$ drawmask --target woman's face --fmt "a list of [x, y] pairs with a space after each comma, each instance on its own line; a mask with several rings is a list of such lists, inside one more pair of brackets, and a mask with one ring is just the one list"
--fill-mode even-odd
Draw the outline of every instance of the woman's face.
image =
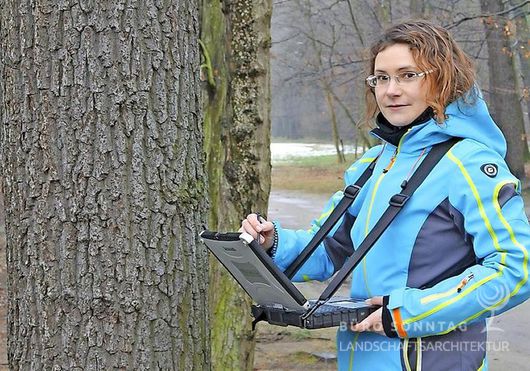
[[378, 84], [374, 89], [376, 101], [381, 112], [390, 123], [395, 126], [405, 126], [409, 124], [428, 108], [427, 97], [429, 85], [423, 76], [410, 81], [397, 83], [394, 76], [406, 72], [426, 72], [419, 69], [407, 44], [394, 44], [379, 52], [375, 58], [374, 75], [387, 75], [391, 77], [390, 81], [385, 84]]

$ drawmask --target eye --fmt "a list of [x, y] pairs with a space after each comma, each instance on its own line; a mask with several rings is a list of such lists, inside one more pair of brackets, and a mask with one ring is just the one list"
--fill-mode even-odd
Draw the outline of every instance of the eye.
[[380, 74], [379, 75], [375, 75], [376, 80], [379, 82], [384, 82], [382, 83], [389, 81], [390, 77], [388, 75]]
[[402, 80], [412, 80], [418, 77], [418, 73], [414, 72], [404, 72], [400, 74], [399, 77]]

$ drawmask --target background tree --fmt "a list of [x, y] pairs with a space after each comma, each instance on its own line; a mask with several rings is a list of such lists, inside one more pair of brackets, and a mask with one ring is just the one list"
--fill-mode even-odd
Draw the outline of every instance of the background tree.
[[511, 0], [508, 5], [513, 9], [509, 14], [510, 22], [509, 24], [511, 32], [509, 36], [509, 41], [512, 48], [517, 91], [523, 112], [523, 118], [527, 144], [530, 146], [530, 1], [526, 1], [525, 5], [519, 1]]
[[524, 160], [528, 151], [523, 123], [524, 123], [521, 101], [517, 86], [520, 72], [516, 72], [515, 63], [516, 55], [513, 51], [510, 40], [513, 36], [512, 23], [508, 18], [499, 14], [505, 9], [503, 0], [481, 0], [481, 6], [484, 13], [493, 15], [484, 19], [486, 31], [486, 39], [488, 47], [488, 55], [490, 103], [490, 109], [492, 116], [500, 127], [507, 139], [508, 147], [506, 159], [511, 171], [521, 180], [525, 181]]
[[[202, 40], [204, 60], [203, 66], [205, 117], [205, 127], [210, 206], [209, 228], [216, 230], [233, 231], [239, 229], [242, 218], [252, 211], [260, 211], [266, 214], [270, 187], [271, 166], [270, 161], [270, 68], [269, 63], [271, 0], [216, 1], [202, 0]], [[210, 293], [212, 364], [217, 370], [251, 370], [253, 366], [254, 333], [251, 329], [250, 299], [220, 264], [212, 256], [210, 266]]]
[[51, 370], [56, 369], [148, 369], [203, 370], [209, 368], [207, 305], [207, 253], [198, 240], [199, 227], [205, 222], [206, 194], [199, 94], [198, 2], [189, 0], [115, 2], [106, 0], [58, 2], [9, 0], [2, 2], [0, 48], [2, 65], [1, 122], [0, 140], [2, 172], [6, 211], [9, 306], [9, 364], [11, 369]]

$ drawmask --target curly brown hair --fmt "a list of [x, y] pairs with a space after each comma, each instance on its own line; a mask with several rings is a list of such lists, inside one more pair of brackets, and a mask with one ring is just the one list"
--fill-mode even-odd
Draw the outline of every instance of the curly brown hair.
[[[430, 87], [427, 98], [427, 103], [434, 111], [436, 121], [440, 124], [445, 121], [445, 108], [452, 102], [463, 97], [465, 102], [471, 103], [476, 96], [475, 84], [476, 80], [476, 74], [473, 62], [460, 47], [446, 29], [424, 20], [414, 20], [397, 24], [387, 29], [383, 34], [371, 47], [369, 51], [369, 57], [368, 74], [373, 74], [376, 56], [383, 50], [392, 45], [400, 43], [409, 45], [414, 58], [420, 69], [424, 71], [433, 70], [433, 73], [429, 73], [426, 77]], [[366, 120], [372, 120], [379, 112], [373, 89], [367, 85], [365, 93], [366, 107]]]

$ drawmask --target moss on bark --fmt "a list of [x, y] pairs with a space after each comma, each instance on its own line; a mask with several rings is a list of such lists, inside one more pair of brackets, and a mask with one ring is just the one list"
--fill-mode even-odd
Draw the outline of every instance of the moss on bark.
[[[202, 12], [202, 30], [201, 39], [210, 59], [211, 71], [203, 71], [204, 76], [209, 72], [213, 75], [214, 83], [205, 84], [204, 95], [204, 108], [205, 146], [209, 179], [209, 191], [210, 205], [209, 228], [220, 230], [237, 230], [243, 217], [252, 211], [266, 211], [270, 185], [270, 93], [269, 60], [271, 1], [240, 0], [236, 1], [203, 1]], [[210, 296], [212, 363], [214, 369], [251, 370], [253, 365], [254, 334], [251, 330], [250, 299], [217, 262], [210, 259]]]

